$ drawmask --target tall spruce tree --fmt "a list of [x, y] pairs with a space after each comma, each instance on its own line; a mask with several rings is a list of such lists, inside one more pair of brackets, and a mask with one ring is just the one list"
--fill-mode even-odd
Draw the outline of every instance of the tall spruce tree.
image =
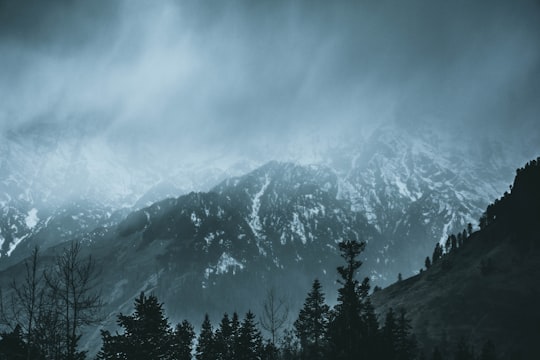
[[322, 287], [318, 279], [313, 281], [312, 289], [305, 300], [303, 308], [300, 311], [298, 319], [294, 322], [294, 326], [296, 335], [300, 341], [302, 359], [323, 359], [327, 345], [326, 344], [327, 330], [329, 318], [329, 307], [325, 302], [325, 297], [322, 291]]
[[434, 250], [432, 257], [432, 264], [433, 264], [441, 258], [443, 254], [443, 250], [441, 245], [438, 243], [437, 243]]
[[231, 321], [227, 313], [225, 313], [218, 328], [215, 333], [215, 351], [216, 359], [221, 360], [234, 360], [234, 345], [233, 330], [231, 325]]
[[396, 359], [397, 325], [395, 314], [391, 307], [386, 314], [384, 324], [382, 330], [381, 352], [381, 356], [383, 359], [390, 360]]
[[362, 339], [362, 328], [365, 326], [362, 318], [362, 302], [359, 296], [359, 283], [355, 276], [362, 263], [358, 258], [359, 254], [364, 250], [365, 244], [353, 240], [341, 242], [339, 246], [342, 258], [345, 260], [345, 266], [339, 266], [337, 270], [340, 276], [339, 283], [341, 287], [338, 291], [338, 302], [334, 309], [332, 319], [329, 326], [329, 335], [330, 349], [335, 359], [356, 359], [362, 356], [361, 348], [366, 339]]
[[195, 335], [194, 329], [191, 323], [185, 320], [181, 323], [177, 324], [177, 325], [174, 331], [172, 348], [174, 360], [191, 360], [192, 358], [191, 354]]
[[102, 335], [103, 343], [102, 348], [98, 355], [98, 359], [123, 359], [136, 360], [157, 359], [164, 360], [173, 359], [174, 352], [172, 331], [162, 308], [162, 305], [154, 295], [146, 296], [142, 291], [140, 295], [135, 301], [135, 312], [131, 315], [127, 315], [119, 314], [117, 324], [125, 329], [123, 334], [112, 335], [107, 331], [102, 331]]
[[417, 344], [415, 339], [411, 332], [412, 328], [410, 324], [410, 319], [407, 318], [405, 309], [401, 308], [398, 315], [396, 323], [395, 343], [395, 347], [396, 359], [403, 360], [411, 360], [415, 358], [417, 351]]
[[254, 314], [250, 311], [248, 311], [245, 316], [240, 328], [236, 357], [237, 360], [260, 360], [262, 357], [263, 346], [261, 333], [257, 327]]
[[232, 345], [231, 353], [232, 351], [233, 358], [235, 358], [237, 352], [239, 342], [240, 334], [240, 328], [241, 326], [238, 313], [234, 312], [232, 317], [231, 320], [231, 331], [232, 335], [231, 336], [232, 342], [231, 347]]
[[205, 314], [204, 320], [201, 326], [201, 330], [198, 339], [196, 350], [196, 360], [215, 360], [215, 343], [214, 334], [210, 320], [208, 314]]

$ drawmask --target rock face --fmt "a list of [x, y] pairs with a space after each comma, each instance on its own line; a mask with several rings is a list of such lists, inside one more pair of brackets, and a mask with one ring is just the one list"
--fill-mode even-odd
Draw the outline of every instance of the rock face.
[[540, 219], [540, 193], [537, 185], [540, 181], [540, 158], [518, 172], [511, 191], [488, 208], [485, 226], [466, 240], [463, 246], [446, 255], [429, 269], [418, 275], [393, 285], [373, 295], [372, 299], [379, 313], [383, 314], [391, 307], [395, 308], [404, 307], [412, 320], [413, 329], [419, 341], [428, 349], [434, 346], [445, 346], [450, 350], [463, 337], [470, 341], [478, 352], [485, 341], [490, 340], [495, 344], [500, 358], [517, 358], [532, 359], [540, 356], [537, 343], [540, 333], [540, 314], [537, 307], [540, 297], [537, 285], [540, 281], [540, 253], [537, 244], [540, 233], [536, 222]]

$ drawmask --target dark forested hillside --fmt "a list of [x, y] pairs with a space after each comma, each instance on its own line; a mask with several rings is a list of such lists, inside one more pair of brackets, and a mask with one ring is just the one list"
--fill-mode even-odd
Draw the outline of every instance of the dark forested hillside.
[[461, 339], [465, 339], [479, 351], [486, 340], [490, 340], [496, 345], [499, 358], [534, 359], [540, 358], [540, 349], [537, 342], [540, 337], [540, 312], [538, 308], [540, 301], [540, 248], [538, 244], [540, 237], [540, 158], [530, 162], [523, 168], [517, 170], [515, 180], [509, 191], [487, 208], [480, 222], [482, 229], [467, 237], [460, 246], [451, 249], [421, 274], [397, 283], [373, 295], [372, 298], [378, 313], [383, 313], [390, 307], [404, 307], [411, 318], [413, 329], [419, 341], [427, 348], [442, 347], [453, 348]]

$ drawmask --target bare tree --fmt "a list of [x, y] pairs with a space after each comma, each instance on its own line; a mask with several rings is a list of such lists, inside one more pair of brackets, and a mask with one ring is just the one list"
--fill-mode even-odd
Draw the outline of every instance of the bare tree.
[[99, 322], [98, 312], [102, 305], [101, 296], [99, 292], [95, 290], [95, 264], [91, 257], [82, 258], [80, 242], [71, 242], [70, 246], [65, 249], [61, 255], [57, 257], [54, 267], [43, 274], [50, 292], [51, 306], [47, 314], [47, 320], [62, 327], [64, 334], [60, 336], [65, 352], [65, 360], [75, 360], [79, 355], [77, 348], [78, 342], [81, 336], [80, 332], [81, 327]]
[[13, 280], [11, 284], [12, 292], [12, 311], [15, 318], [15, 322], [21, 326], [27, 343], [27, 351], [26, 358], [29, 360], [32, 358], [32, 351], [36, 348], [35, 335], [35, 331], [36, 323], [42, 309], [45, 290], [45, 286], [42, 274], [38, 272], [39, 260], [39, 250], [36, 246], [32, 252], [30, 259], [25, 261], [25, 278], [20, 286]]
[[289, 315], [289, 308], [287, 303], [283, 297], [277, 297], [275, 288], [271, 287], [267, 292], [263, 305], [263, 313], [261, 317], [261, 325], [264, 330], [268, 331], [271, 335], [272, 344], [275, 345], [277, 335], [278, 337], [279, 332], [285, 325]]

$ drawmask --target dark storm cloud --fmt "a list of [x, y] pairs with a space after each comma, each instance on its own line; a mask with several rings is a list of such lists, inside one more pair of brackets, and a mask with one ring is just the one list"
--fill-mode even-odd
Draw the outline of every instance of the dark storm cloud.
[[38, 120], [76, 122], [99, 118], [111, 137], [150, 142], [188, 151], [196, 147], [256, 152], [300, 142], [300, 134], [354, 135], [387, 121], [417, 124], [418, 120], [454, 124], [480, 130], [517, 128], [534, 129], [539, 109], [540, 11], [536, 1], [222, 1], [66, 1], [2, 2], [0, 14], [0, 64], [4, 70], [0, 91], [4, 104], [0, 110], [0, 120], [4, 127]]

